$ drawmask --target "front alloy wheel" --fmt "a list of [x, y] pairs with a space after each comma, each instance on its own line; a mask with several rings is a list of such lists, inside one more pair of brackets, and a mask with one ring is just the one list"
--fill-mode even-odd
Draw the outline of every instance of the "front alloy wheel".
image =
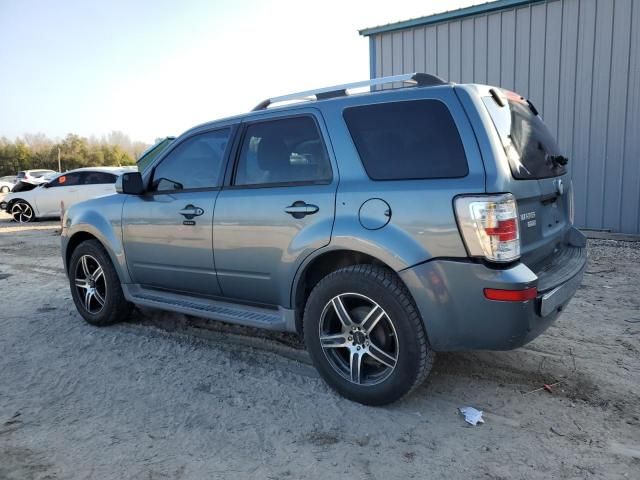
[[103, 269], [96, 258], [88, 254], [80, 256], [80, 261], [76, 263], [75, 281], [75, 285], [79, 298], [83, 299], [83, 306], [87, 312], [94, 315], [99, 313], [104, 307], [107, 294], [107, 287]]
[[22, 223], [26, 223], [32, 221], [34, 217], [33, 210], [31, 206], [27, 202], [19, 201], [12, 206], [11, 210], [11, 214], [13, 218], [16, 222]]
[[79, 313], [88, 323], [98, 326], [105, 326], [127, 319], [132, 306], [124, 296], [118, 275], [104, 247], [96, 240], [88, 240], [79, 244], [72, 252], [68, 266], [68, 278], [73, 300]]

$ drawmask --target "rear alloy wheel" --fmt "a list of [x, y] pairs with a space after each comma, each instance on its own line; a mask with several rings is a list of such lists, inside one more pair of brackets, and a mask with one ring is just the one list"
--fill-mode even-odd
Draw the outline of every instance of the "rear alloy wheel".
[[421, 318], [407, 288], [393, 271], [376, 265], [356, 265], [340, 269], [329, 274], [316, 285], [309, 296], [305, 309], [303, 323], [305, 343], [315, 366], [324, 380], [340, 394], [352, 400], [369, 405], [384, 405], [402, 398], [422, 383], [432, 366], [434, 354], [429, 345]]
[[342, 377], [358, 385], [374, 385], [383, 381], [392, 373], [396, 366], [399, 348], [397, 336], [393, 322], [385, 310], [367, 296], [355, 293], [346, 293], [335, 296], [328, 302], [323, 310], [319, 325], [320, 344], [328, 361]]
[[11, 208], [11, 214], [15, 222], [24, 223], [33, 221], [35, 217], [32, 207], [26, 202], [21, 200], [13, 204]]

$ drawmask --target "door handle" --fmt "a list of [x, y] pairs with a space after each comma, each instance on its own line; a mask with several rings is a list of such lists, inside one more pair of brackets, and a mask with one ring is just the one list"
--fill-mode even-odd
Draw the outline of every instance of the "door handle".
[[181, 210], [178, 212], [185, 217], [187, 219], [193, 219], [194, 217], [202, 215], [205, 211], [201, 208], [190, 204], [186, 206]]
[[315, 205], [305, 203], [304, 201], [297, 201], [283, 210], [297, 219], [303, 218], [304, 216], [313, 214], [319, 211], [319, 207]]

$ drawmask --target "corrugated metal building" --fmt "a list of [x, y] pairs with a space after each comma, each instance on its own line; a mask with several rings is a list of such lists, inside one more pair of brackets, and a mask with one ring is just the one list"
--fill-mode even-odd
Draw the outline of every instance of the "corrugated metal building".
[[417, 71], [435, 73], [445, 79], [459, 83], [471, 82], [495, 85], [516, 91], [533, 101], [569, 158], [576, 196], [576, 224], [581, 227], [628, 233], [640, 233], [640, 0], [500, 0], [490, 3], [402, 22], [361, 30], [361, 34], [369, 37], [371, 76], [376, 77]]

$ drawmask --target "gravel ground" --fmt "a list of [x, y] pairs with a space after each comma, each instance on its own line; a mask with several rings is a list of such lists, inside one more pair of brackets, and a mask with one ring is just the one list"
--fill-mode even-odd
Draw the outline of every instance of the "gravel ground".
[[[270, 334], [151, 310], [137, 311], [131, 321], [108, 328], [94, 328], [84, 323], [72, 304], [59, 253], [58, 222], [41, 222], [26, 226], [11, 224], [5, 215], [0, 220], [0, 479], [102, 478], [165, 479], [169, 478], [336, 479], [454, 478], [531, 479], [566, 478], [640, 478], [640, 244], [600, 240], [589, 243], [590, 262], [583, 286], [557, 323], [531, 344], [512, 352], [480, 352], [439, 355], [429, 380], [408, 399], [384, 408], [365, 407], [340, 398], [322, 383], [296, 336]], [[486, 424], [474, 427], [466, 425], [456, 408], [469, 404], [484, 411]], [[532, 390], [558, 382], [552, 392]]]

